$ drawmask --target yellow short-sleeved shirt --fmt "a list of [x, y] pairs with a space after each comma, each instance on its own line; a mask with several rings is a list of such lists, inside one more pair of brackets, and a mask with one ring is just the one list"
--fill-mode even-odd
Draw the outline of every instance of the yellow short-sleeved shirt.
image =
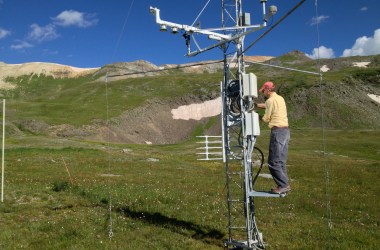
[[287, 110], [285, 101], [283, 97], [279, 95], [275, 92], [273, 92], [270, 97], [266, 100], [265, 105], [266, 107], [265, 114], [262, 119], [265, 122], [267, 122], [269, 127], [271, 128], [275, 126], [278, 127], [287, 127], [288, 125]]

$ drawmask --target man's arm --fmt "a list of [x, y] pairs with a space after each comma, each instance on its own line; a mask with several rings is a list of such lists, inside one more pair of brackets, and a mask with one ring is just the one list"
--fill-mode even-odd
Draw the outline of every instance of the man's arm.
[[274, 105], [273, 106], [273, 101], [269, 99], [268, 99], [265, 104], [265, 113], [262, 119], [264, 122], [269, 123], [271, 119], [273, 111]]
[[260, 103], [256, 104], [258, 108], [265, 109], [266, 107], [265, 103]]

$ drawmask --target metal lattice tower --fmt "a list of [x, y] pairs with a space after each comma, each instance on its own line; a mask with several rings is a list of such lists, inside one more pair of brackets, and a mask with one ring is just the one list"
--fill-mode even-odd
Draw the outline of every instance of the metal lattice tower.
[[[238, 40], [231, 42], [236, 46], [230, 49], [236, 51], [231, 55], [228, 51], [228, 46], [224, 46], [224, 78], [222, 90], [223, 95], [223, 122], [225, 147], [226, 161], [227, 208], [228, 210], [228, 238], [225, 242], [226, 247], [232, 247], [251, 248], [255, 247], [264, 248], [262, 238], [257, 228], [254, 212], [255, 207], [253, 196], [249, 196], [249, 191], [253, 189], [252, 184], [252, 155], [255, 142], [256, 136], [246, 132], [246, 119], [247, 109], [252, 107], [253, 103], [246, 105], [241, 97], [243, 96], [243, 86], [242, 77], [245, 73], [244, 57], [243, 50], [245, 36], [241, 36]], [[232, 26], [243, 26], [243, 16], [241, 0], [237, 1], [233, 0], [222, 0], [222, 21], [223, 27]], [[231, 30], [237, 34], [246, 31], [244, 30]]]
[[[268, 19], [277, 12], [276, 6], [270, 6], [268, 15], [266, 12], [266, 0], [259, 0], [263, 10], [263, 23], [258, 25], [250, 25], [250, 13], [243, 13], [242, 0], [221, 0], [222, 12], [222, 28], [216, 29], [207, 29], [203, 30], [197, 27], [174, 23], [161, 20], [159, 9], [151, 7], [150, 11], [156, 16], [156, 23], [160, 25], [160, 31], [166, 31], [169, 26], [174, 34], [182, 30], [188, 49], [187, 56], [194, 56], [200, 53], [216, 48], [221, 48], [223, 52], [224, 66], [224, 76], [221, 84], [222, 106], [223, 150], [225, 163], [227, 194], [228, 222], [228, 239], [224, 241], [226, 248], [265, 249], [262, 235], [256, 226], [254, 197], [280, 197], [280, 195], [254, 191], [254, 184], [263, 165], [263, 153], [255, 147], [256, 137], [260, 135], [259, 120], [258, 115], [254, 110], [254, 100], [257, 96], [257, 80], [254, 74], [246, 74], [244, 60], [244, 42], [245, 36], [265, 27]], [[201, 49], [195, 41], [197, 49], [192, 52], [190, 47], [192, 34], [202, 34], [217, 42]]]

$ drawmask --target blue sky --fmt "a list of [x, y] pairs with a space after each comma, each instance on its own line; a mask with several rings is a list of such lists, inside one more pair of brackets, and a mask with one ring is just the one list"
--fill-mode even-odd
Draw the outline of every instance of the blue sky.
[[[218, 48], [190, 58], [184, 56], [187, 50], [181, 34], [173, 35], [168, 32], [160, 32], [153, 15], [149, 13], [149, 5], [161, 9], [161, 18], [167, 21], [191, 25], [207, 2], [209, 3], [199, 19], [202, 28], [221, 27], [221, 0], [200, 0], [192, 1], [170, 0], [23, 0], [0, 0], [0, 61], [10, 64], [30, 62], [49, 62], [81, 67], [98, 67], [115, 62], [129, 62], [141, 59], [157, 64], [179, 64], [204, 60], [222, 59], [222, 53]], [[355, 55], [363, 55], [380, 54], [380, 0], [318, 0], [318, 15], [316, 17], [315, 0], [307, 0], [302, 6], [248, 51], [246, 55], [259, 55], [278, 56], [293, 50], [300, 50], [312, 57], [316, 55], [316, 48], [320, 48], [319, 52], [322, 57], [328, 58]], [[243, 0], [243, 10], [251, 14], [252, 24], [260, 24], [262, 18], [259, 0]], [[267, 5], [277, 5], [278, 13], [270, 23], [275, 23], [300, 0], [268, 0]], [[265, 29], [248, 36], [244, 42], [247, 46], [266, 30]], [[199, 37], [200, 46], [210, 45], [210, 41]], [[320, 41], [318, 45], [317, 32], [317, 22], [319, 27]]]

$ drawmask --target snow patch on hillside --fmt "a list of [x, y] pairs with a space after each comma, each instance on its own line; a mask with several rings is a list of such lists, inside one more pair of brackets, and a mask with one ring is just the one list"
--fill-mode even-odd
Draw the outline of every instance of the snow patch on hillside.
[[373, 100], [378, 103], [380, 103], [380, 96], [378, 95], [372, 94], [368, 94], [369, 97]]
[[367, 68], [370, 63], [371, 62], [353, 62], [353, 65], [354, 67]]
[[323, 65], [320, 69], [322, 72], [326, 72], [330, 70], [330, 67], [329, 69], [327, 65]]
[[204, 103], [197, 104], [193, 104], [181, 106], [176, 109], [172, 109], [171, 111], [173, 119], [189, 120], [191, 119], [196, 120], [200, 120], [203, 118], [216, 116], [220, 114], [221, 112], [221, 97], [216, 98], [216, 99], [203, 102]]

